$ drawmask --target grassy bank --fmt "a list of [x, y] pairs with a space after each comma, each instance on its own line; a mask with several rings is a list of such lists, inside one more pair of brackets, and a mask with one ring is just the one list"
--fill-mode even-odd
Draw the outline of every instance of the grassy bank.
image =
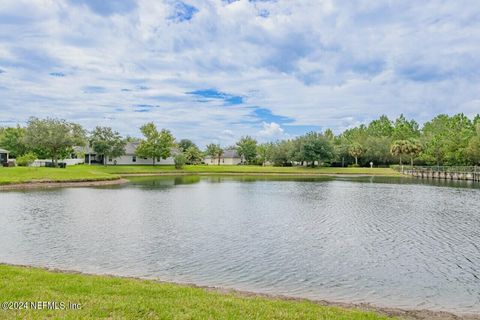
[[51, 272], [41, 269], [0, 265], [0, 302], [11, 301], [52, 301], [81, 304], [80, 310], [0, 310], [0, 318], [26, 318], [30, 319], [61, 318], [156, 319], [330, 319], [335, 320], [346, 319], [390, 319], [370, 312], [318, 305], [308, 301], [293, 301], [241, 296], [233, 294], [224, 294], [199, 288], [142, 280]]
[[326, 175], [324, 174], [339, 175], [343, 174], [352, 175], [398, 176], [400, 174], [390, 168], [316, 168], [294, 167], [277, 167], [269, 166], [265, 167], [257, 166], [212, 166], [204, 165], [186, 166], [181, 170], [176, 170], [174, 166], [100, 166], [78, 165], [76, 166], [70, 166], [65, 169], [55, 168], [38, 168], [22, 167], [6, 168], [0, 167], [0, 184], [6, 184], [25, 183], [43, 181], [55, 182], [78, 181], [93, 181], [117, 179], [123, 174], [141, 174], [184, 173], [241, 174], [276, 174], [303, 175], [307, 174], [316, 175]]
[[111, 173], [103, 172], [95, 167], [81, 165], [79, 166], [72, 166], [65, 169], [55, 168], [49, 168], [41, 167], [37, 168], [31, 167], [20, 167], [6, 168], [0, 167], [0, 185], [5, 184], [12, 184], [34, 182], [66, 182], [97, 181], [118, 179], [120, 176]]
[[152, 173], [170, 172], [175, 171], [197, 173], [251, 173], [260, 174], [264, 173], [281, 174], [297, 174], [301, 175], [306, 174], [338, 174], [361, 175], [371, 175], [394, 176], [398, 176], [399, 173], [389, 168], [345, 168], [323, 167], [319, 168], [301, 167], [282, 167], [266, 166], [226, 165], [219, 166], [213, 165], [192, 165], [186, 166], [181, 170], [175, 170], [174, 166], [169, 166], [109, 166], [100, 168], [101, 171], [110, 173], [119, 174]]

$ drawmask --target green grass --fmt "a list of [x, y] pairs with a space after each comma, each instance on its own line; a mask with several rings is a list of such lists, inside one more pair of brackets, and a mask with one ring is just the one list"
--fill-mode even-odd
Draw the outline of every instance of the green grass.
[[99, 171], [96, 167], [79, 165], [81, 166], [72, 166], [65, 169], [56, 168], [34, 167], [10, 167], [8, 168], [0, 167], [0, 184], [10, 184], [32, 182], [45, 182], [88, 181], [107, 180], [118, 179], [120, 176]]
[[167, 165], [157, 166], [100, 166], [79, 165], [75, 166], [69, 166], [65, 169], [40, 167], [42, 168], [21, 167], [7, 168], [0, 167], [0, 184], [6, 184], [36, 182], [40, 181], [47, 182], [87, 181], [108, 180], [116, 179], [123, 174], [146, 174], [151, 173], [156, 174], [167, 173], [171, 174], [180, 173], [242, 174], [291, 174], [296, 174], [301, 175], [310, 174], [314, 175], [331, 174], [366, 175], [397, 176], [400, 174], [389, 168], [335, 168], [331, 167], [319, 168], [294, 167], [252, 166], [242, 166], [234, 165], [226, 166], [196, 165], [186, 166], [181, 170], [176, 170], [174, 166]]
[[192, 165], [186, 166], [181, 170], [175, 170], [174, 166], [166, 166], [113, 166], [103, 167], [99, 170], [110, 173], [121, 174], [146, 173], [156, 173], [177, 171], [180, 172], [205, 173], [251, 173], [260, 174], [264, 173], [289, 174], [347, 174], [356, 175], [354, 174], [371, 175], [398, 176], [399, 173], [389, 168], [346, 168], [324, 167], [319, 168], [299, 167], [250, 166], [240, 165], [223, 165], [219, 166], [215, 165]]
[[224, 294], [199, 288], [143, 280], [50, 272], [41, 269], [0, 265], [0, 303], [6, 301], [52, 301], [81, 304], [81, 310], [0, 310], [0, 319], [44, 319], [48, 318], [63, 319], [210, 319], [330, 319], [334, 320], [385, 319], [389, 318], [372, 313], [357, 310], [323, 306], [306, 301], [293, 301], [241, 296], [233, 294]]

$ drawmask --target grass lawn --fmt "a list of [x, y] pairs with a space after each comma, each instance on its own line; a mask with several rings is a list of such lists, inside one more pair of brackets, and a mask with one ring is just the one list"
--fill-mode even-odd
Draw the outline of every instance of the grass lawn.
[[98, 170], [105, 172], [118, 174], [143, 173], [155, 173], [177, 171], [181, 172], [204, 173], [258, 173], [299, 174], [351, 174], [374, 175], [395, 176], [399, 176], [399, 173], [389, 168], [344, 168], [324, 167], [320, 168], [298, 167], [249, 166], [243, 165], [223, 165], [219, 166], [213, 165], [187, 165], [181, 170], [175, 170], [174, 166], [163, 165], [161, 166], [111, 166], [103, 167]]
[[56, 168], [34, 167], [10, 167], [8, 168], [0, 167], [0, 184], [9, 184], [44, 181], [58, 182], [73, 181], [85, 181], [110, 180], [120, 178], [116, 175], [107, 173], [97, 170], [95, 167], [80, 165], [78, 166], [72, 166], [65, 169]]
[[186, 166], [181, 170], [176, 170], [173, 165], [151, 166], [100, 166], [78, 165], [76, 166], [69, 166], [64, 169], [39, 167], [41, 168], [26, 167], [0, 168], [0, 184], [7, 184], [46, 181], [53, 182], [110, 180], [119, 178], [123, 174], [171, 173], [186, 173], [239, 174], [243, 173], [248, 174], [297, 174], [301, 175], [308, 174], [333, 174], [399, 176], [399, 173], [389, 168], [334, 168], [330, 167], [320, 168], [291, 167], [255, 166], [236, 166], [238, 165], [224, 166], [194, 165]]
[[51, 301], [81, 304], [81, 310], [0, 310], [0, 318], [5, 319], [43, 319], [48, 318], [63, 319], [96, 318], [111, 319], [330, 319], [334, 320], [379, 319], [390, 319], [370, 312], [322, 306], [306, 301], [291, 301], [252, 297], [244, 297], [233, 294], [223, 294], [199, 288], [142, 280], [51, 272], [40, 269], [0, 265], [0, 302], [11, 301]]

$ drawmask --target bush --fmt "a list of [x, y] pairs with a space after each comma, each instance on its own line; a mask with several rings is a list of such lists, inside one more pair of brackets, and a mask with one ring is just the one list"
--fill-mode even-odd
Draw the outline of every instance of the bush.
[[18, 166], [28, 166], [32, 164], [37, 158], [35, 154], [31, 152], [30, 152], [18, 157], [17, 156], [16, 162]]
[[355, 167], [360, 167], [360, 165], [358, 164], [352, 164], [348, 165], [348, 167], [357, 168]]
[[182, 153], [178, 153], [174, 158], [175, 168], [178, 169], [182, 169], [186, 162], [186, 158], [184, 154]]

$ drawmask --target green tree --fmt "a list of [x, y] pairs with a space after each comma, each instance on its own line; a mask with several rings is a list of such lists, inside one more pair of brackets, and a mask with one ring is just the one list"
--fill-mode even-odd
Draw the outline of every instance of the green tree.
[[178, 169], [182, 169], [185, 164], [187, 159], [186, 158], [184, 154], [180, 153], [179, 153], [175, 155], [174, 160], [175, 168]]
[[371, 122], [370, 123], [367, 128], [367, 132], [369, 137], [392, 137], [394, 131], [394, 127], [392, 122], [386, 115], [382, 115], [380, 118]]
[[192, 145], [186, 149], [184, 153], [186, 159], [186, 163], [189, 164], [198, 164], [202, 162], [202, 154], [201, 152], [196, 145]]
[[471, 163], [467, 154], [467, 150], [470, 140], [475, 134], [475, 129], [472, 121], [462, 114], [458, 114], [451, 117], [447, 115], [443, 114], [436, 117], [424, 125], [422, 138], [424, 147], [422, 154], [422, 159], [429, 164], [446, 165], [466, 165]]
[[220, 165], [220, 161], [223, 154], [223, 149], [219, 146], [221, 145], [210, 143], [212, 144], [207, 145], [206, 147], [206, 151], [205, 153], [213, 158], [217, 158], [218, 160], [218, 165]]
[[187, 139], [181, 139], [177, 144], [178, 148], [183, 152], [185, 152], [188, 148], [193, 147], [198, 148], [191, 140]]
[[384, 136], [369, 136], [365, 142], [365, 151], [364, 158], [377, 164], [387, 164], [391, 162], [392, 156], [390, 152], [391, 138]]
[[411, 140], [407, 140], [406, 153], [410, 158], [410, 161], [412, 168], [414, 164], [414, 159], [418, 157], [421, 153], [423, 149], [423, 147], [419, 140], [415, 139], [409, 139]]
[[352, 156], [355, 160], [355, 165], [358, 166], [358, 158], [362, 156], [364, 153], [364, 148], [360, 143], [356, 142], [355, 142], [349, 146], [348, 151], [351, 157]]
[[395, 121], [392, 136], [392, 140], [407, 140], [413, 138], [417, 138], [420, 136], [420, 132], [418, 123], [414, 120], [408, 121], [402, 113]]
[[158, 131], [154, 123], [147, 123], [140, 128], [141, 131], [145, 138], [141, 141], [136, 150], [136, 154], [141, 157], [152, 158], [152, 165], [155, 165], [156, 161], [162, 159], [168, 158], [171, 154], [171, 150], [174, 145], [174, 138], [170, 131], [165, 129]]
[[471, 138], [467, 147], [467, 153], [468, 157], [473, 164], [478, 165], [480, 164], [480, 120], [476, 125], [476, 134]]
[[106, 165], [107, 157], [116, 158], [121, 156], [125, 154], [125, 150], [126, 142], [121, 136], [118, 132], [114, 131], [109, 127], [101, 127], [97, 126], [93, 131], [90, 138], [90, 144], [94, 151], [98, 154], [103, 156], [104, 160], [104, 165]]
[[272, 143], [264, 143], [257, 146], [257, 156], [259, 163], [263, 166], [265, 166], [266, 162], [272, 161], [272, 159], [274, 148], [274, 144]]
[[26, 129], [19, 126], [15, 127], [8, 127], [3, 129], [0, 138], [0, 147], [9, 150], [11, 158], [16, 158], [28, 152], [28, 149], [25, 143], [25, 135]]
[[402, 165], [402, 158], [404, 155], [408, 155], [410, 142], [407, 140], [397, 140], [392, 143], [390, 150], [391, 154], [395, 156], [398, 156], [399, 158], [400, 165]]
[[272, 160], [275, 166], [284, 166], [291, 165], [292, 159], [290, 156], [292, 154], [291, 150], [293, 149], [293, 141], [291, 140], [286, 140], [282, 141], [279, 141], [275, 143], [272, 151]]
[[28, 123], [25, 134], [25, 142], [28, 148], [33, 150], [38, 148], [42, 150], [46, 156], [52, 159], [54, 166], [58, 166], [58, 159], [63, 157], [72, 152], [74, 146], [81, 146], [85, 145], [86, 139], [86, 135], [85, 131], [80, 125], [60, 119], [49, 118], [45, 119], [31, 118]]
[[245, 136], [240, 139], [236, 144], [236, 149], [239, 155], [244, 159], [247, 164], [253, 164], [257, 154], [257, 141], [251, 137], [249, 136]]
[[330, 161], [333, 157], [333, 147], [328, 139], [324, 135], [313, 132], [309, 132], [305, 136], [303, 148], [303, 152], [305, 161], [310, 162], [312, 167], [314, 167], [317, 161], [319, 165], [323, 162]]

